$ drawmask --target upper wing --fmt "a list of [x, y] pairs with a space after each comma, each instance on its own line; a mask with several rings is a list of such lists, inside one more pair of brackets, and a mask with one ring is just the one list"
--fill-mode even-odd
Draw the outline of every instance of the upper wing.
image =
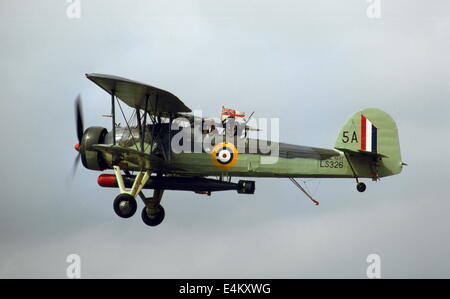
[[[116, 96], [129, 106], [133, 108], [138, 108], [143, 110], [147, 107], [147, 112], [153, 115], [157, 115], [166, 116], [170, 113], [185, 112], [192, 112], [179, 98], [167, 91], [148, 85], [127, 79], [111, 75], [97, 74], [86, 74], [86, 77], [110, 94], [114, 91], [115, 96]], [[149, 100], [147, 106], [145, 101], [148, 95]]]

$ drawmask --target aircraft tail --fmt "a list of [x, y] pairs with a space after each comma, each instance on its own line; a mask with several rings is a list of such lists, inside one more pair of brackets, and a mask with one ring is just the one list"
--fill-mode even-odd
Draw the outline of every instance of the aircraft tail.
[[393, 119], [386, 113], [380, 109], [372, 108], [368, 108], [354, 114], [345, 124], [341, 130], [336, 141], [335, 148], [346, 153], [358, 176], [365, 177], [365, 176], [372, 177], [380, 177], [394, 175], [400, 173], [404, 164], [401, 159], [399, 140], [397, 127]]

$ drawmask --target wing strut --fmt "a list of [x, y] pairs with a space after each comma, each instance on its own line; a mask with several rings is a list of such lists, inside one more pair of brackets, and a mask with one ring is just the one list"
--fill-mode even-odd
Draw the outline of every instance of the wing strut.
[[296, 187], [297, 187], [312, 201], [315, 206], [319, 205], [319, 202], [314, 199], [295, 179], [291, 177], [288, 178], [293, 182]]
[[144, 152], [143, 143], [143, 128], [141, 118], [141, 114], [139, 108], [135, 108], [136, 110], [136, 115], [138, 127], [140, 142], [141, 151]]
[[143, 123], [142, 135], [141, 144], [141, 149], [143, 153], [144, 151], [144, 145], [145, 137], [146, 125], [147, 111], [148, 103], [150, 95], [148, 93], [145, 98], [144, 118]]
[[113, 88], [111, 91], [111, 100], [112, 118], [112, 122], [113, 140], [113, 145], [117, 144], [116, 143], [116, 132], [115, 115], [115, 91]]
[[359, 183], [359, 180], [357, 175], [350, 161], [349, 157], [348, 157], [346, 152], [344, 152], [344, 155], [349, 165], [353, 175], [356, 180], [357, 184]]

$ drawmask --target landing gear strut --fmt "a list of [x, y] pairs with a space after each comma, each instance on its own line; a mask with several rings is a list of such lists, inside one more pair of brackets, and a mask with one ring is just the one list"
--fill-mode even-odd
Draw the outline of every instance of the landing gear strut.
[[[139, 195], [145, 205], [141, 215], [144, 223], [150, 226], [157, 226], [164, 220], [165, 214], [164, 208], [160, 204], [164, 190], [162, 189], [154, 189], [153, 197], [147, 198], [143, 195], [142, 189], [150, 177], [150, 171], [145, 172], [141, 171], [136, 177], [130, 190], [126, 190], [121, 171], [120, 166], [115, 166], [113, 167], [118, 185], [121, 193], [115, 199], [113, 205], [115, 213], [120, 217], [125, 218], [129, 218], [133, 216], [137, 209], [137, 205], [135, 197]], [[129, 171], [125, 170], [125, 174], [129, 175]]]
[[358, 176], [357, 176], [355, 171], [351, 163], [349, 157], [348, 159], [347, 153], [344, 153], [346, 159], [349, 164], [350, 167], [355, 179], [356, 179], [357, 184], [356, 187], [357, 191], [362, 192], [364, 192], [366, 190], [366, 186], [363, 182], [359, 182]]

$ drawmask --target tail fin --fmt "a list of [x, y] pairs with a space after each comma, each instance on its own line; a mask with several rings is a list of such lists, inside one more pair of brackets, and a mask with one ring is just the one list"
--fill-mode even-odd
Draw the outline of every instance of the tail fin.
[[[350, 156], [356, 157], [356, 161], [358, 156], [376, 158], [377, 162], [377, 176], [382, 177], [397, 174], [401, 172], [403, 164], [401, 158], [399, 141], [397, 127], [393, 119], [386, 113], [380, 109], [372, 108], [368, 108], [354, 114], [346, 123], [342, 128], [338, 136], [335, 146], [336, 149], [352, 153]], [[355, 167], [361, 171], [361, 167]]]

